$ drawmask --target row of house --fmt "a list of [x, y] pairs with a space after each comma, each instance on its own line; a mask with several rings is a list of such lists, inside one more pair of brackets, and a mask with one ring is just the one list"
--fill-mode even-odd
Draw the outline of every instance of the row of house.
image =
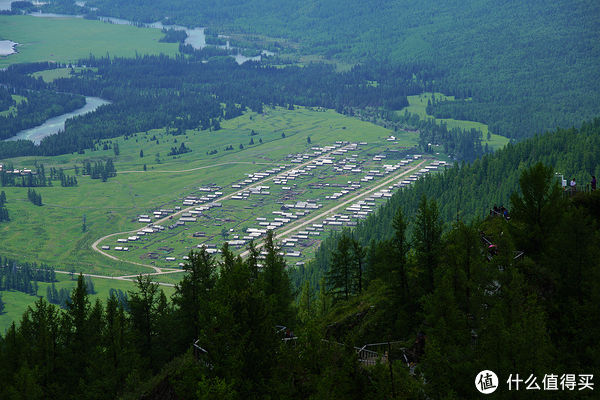
[[285, 165], [279, 165], [279, 166], [264, 171], [253, 173], [246, 174], [247, 178], [243, 180], [231, 185], [232, 188], [236, 189], [240, 189], [244, 187], [252, 184], [260, 180], [262, 180], [274, 174], [276, 174], [286, 169], [288, 167]]

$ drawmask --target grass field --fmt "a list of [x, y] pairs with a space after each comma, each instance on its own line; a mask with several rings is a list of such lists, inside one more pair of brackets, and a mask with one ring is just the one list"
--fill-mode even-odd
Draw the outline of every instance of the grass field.
[[[404, 108], [397, 113], [402, 114], [406, 112], [419, 115], [420, 119], [435, 119], [437, 123], [441, 124], [443, 123], [447, 125], [448, 129], [458, 128], [466, 130], [474, 129], [482, 131], [483, 136], [482, 145], [488, 144], [491, 149], [495, 150], [503, 147], [509, 142], [508, 138], [498, 135], [492, 133], [490, 140], [487, 139], [488, 127], [487, 125], [479, 122], [449, 119], [436, 119], [431, 115], [427, 114], [426, 108], [428, 103], [432, 98], [433, 94], [431, 93], [425, 93], [420, 95], [408, 96], [409, 106]], [[454, 100], [454, 96], [447, 96], [441, 93], [435, 93], [435, 97], [437, 101], [441, 101]]]
[[[221, 131], [188, 131], [186, 136], [166, 135], [163, 128], [141, 133], [126, 140], [122, 137], [111, 140], [119, 145], [121, 155], [115, 156], [112, 149], [50, 157], [25, 157], [2, 161], [13, 163], [17, 168], [33, 167], [34, 162], [43, 163], [48, 171], [50, 167], [64, 168], [69, 175], [74, 175], [74, 166], [86, 160], [113, 159], [119, 174], [105, 183], [78, 174], [78, 187], [62, 188], [57, 181], [53, 187], [35, 188], [43, 197], [44, 206], [38, 207], [27, 201], [27, 188], [4, 187], [11, 222], [0, 224], [1, 250], [3, 256], [24, 261], [43, 262], [62, 270], [117, 276], [153, 271], [147, 268], [109, 259], [93, 251], [90, 244], [106, 234], [140, 228], [136, 217], [158, 207], [172, 207], [181, 203], [181, 199], [201, 186], [213, 183], [222, 186], [227, 186], [249, 173], [268, 168], [269, 163], [281, 164], [288, 154], [304, 151], [314, 145], [327, 145], [339, 140], [351, 140], [383, 141], [391, 132], [379, 126], [330, 111], [314, 111], [298, 106], [295, 111], [265, 108], [265, 114], [250, 113], [222, 123]], [[36, 298], [15, 292], [5, 292], [3, 296], [8, 312], [0, 317], [0, 330], [20, 315]], [[132, 283], [114, 280], [93, 279], [97, 289], [123, 286], [130, 290]], [[183, 140], [193, 152], [173, 157], [166, 156], [171, 147], [178, 147]], [[177, 283], [182, 274], [156, 276], [158, 282]], [[408, 146], [416, 144], [416, 135], [409, 133], [396, 135]], [[222, 212], [242, 215], [250, 212], [242, 207], [238, 210], [226, 210]], [[249, 147], [251, 129], [259, 133], [253, 137], [256, 144]], [[61, 284], [67, 285], [74, 284], [63, 276]], [[39, 295], [45, 295], [45, 287], [40, 283]], [[85, 215], [87, 231], [81, 232]], [[230, 143], [234, 148], [233, 152], [224, 150]], [[219, 150], [215, 155], [206, 155], [209, 150]], [[244, 144], [245, 148], [241, 151], [238, 144]], [[144, 151], [144, 157], [140, 158], [140, 150]], [[148, 171], [142, 171], [145, 163]], [[310, 135], [312, 144], [306, 140]]]
[[[279, 163], [290, 153], [303, 151], [311, 146], [307, 142], [307, 136], [311, 137], [313, 144], [329, 144], [339, 140], [372, 140], [386, 138], [390, 132], [384, 128], [330, 111], [317, 112], [300, 107], [293, 111], [282, 109], [267, 109], [264, 115], [249, 113], [230, 121], [224, 121], [222, 130], [215, 132], [203, 132], [189, 131], [186, 137], [166, 135], [162, 129], [139, 134], [126, 140], [119, 138], [112, 140], [119, 143], [120, 155], [115, 157], [112, 149], [52, 157], [27, 157], [9, 160], [17, 167], [32, 167], [36, 161], [45, 165], [47, 171], [50, 166], [65, 168], [68, 174], [74, 174], [73, 165], [80, 165], [85, 160], [114, 159], [119, 175], [105, 183], [78, 175], [79, 186], [70, 188], [55, 186], [36, 189], [43, 197], [44, 207], [37, 207], [27, 201], [27, 188], [4, 187], [8, 201], [7, 205], [12, 221], [0, 225], [0, 234], [3, 238], [2, 255], [21, 260], [43, 262], [61, 269], [112, 275], [134, 274], [149, 271], [147, 268], [113, 261], [91, 250], [91, 243], [106, 234], [140, 228], [135, 217], [160, 207], [171, 207], [180, 203], [181, 199], [199, 186], [213, 183], [223, 187], [251, 172], [255, 172], [267, 166], [258, 163]], [[170, 148], [178, 145], [182, 141], [194, 151], [177, 157], [165, 157]], [[402, 139], [408, 144], [416, 142], [416, 136], [407, 133]], [[256, 145], [248, 146], [252, 128], [260, 134], [253, 136]], [[234, 151], [223, 151], [228, 144], [234, 145]], [[209, 156], [205, 152], [218, 149], [218, 154]], [[86, 219], [87, 231], [82, 233], [84, 215]], [[186, 172], [166, 172], [164, 171], [191, 170]], [[244, 150], [239, 150], [239, 144], [245, 144]], [[224, 164], [242, 161], [246, 164]], [[154, 136], [158, 139], [159, 144], [150, 139]], [[144, 157], [140, 158], [140, 150], [144, 150]], [[148, 171], [142, 171], [145, 163]], [[160, 154], [158, 164], [156, 153]], [[258, 144], [260, 138], [264, 144]]]
[[[3, 110], [5, 111], [0, 111], [0, 116], [3, 117], [16, 114], [17, 110], [16, 106], [10, 106], [9, 109]], [[24, 101], [27, 101], [26, 97], [18, 95], [11, 95], [13, 99], [16, 103], [17, 105]]]
[[87, 57], [91, 54], [95, 56], [128, 56], [132, 57], [138, 54], [163, 54], [174, 55], [178, 53], [178, 45], [173, 43], [163, 43], [157, 42], [163, 35], [159, 29], [141, 28], [132, 26], [111, 24], [79, 18], [46, 18], [27, 16], [12, 16], [0, 15], [0, 39], [4, 39], [19, 43], [16, 54], [0, 58], [0, 68], [17, 63], [45, 61], [70, 62]]
[[[0, 315], [0, 334], [3, 334], [13, 321], [18, 322], [28, 306], [32, 306], [38, 297], [46, 297], [46, 290], [51, 284], [39, 282], [39, 288], [36, 296], [32, 296], [21, 292], [13, 291], [4, 291], [0, 292], [5, 305], [5, 312]], [[89, 296], [92, 302], [99, 298], [104, 304], [109, 295], [110, 288], [119, 289], [124, 292], [136, 290], [133, 282], [117, 280], [99, 279], [91, 278], [97, 293]], [[71, 290], [76, 287], [77, 276], [72, 277], [68, 275], [57, 274], [57, 282], [54, 283], [57, 290], [64, 288]], [[174, 292], [174, 288], [171, 287], [160, 286], [169, 299]]]

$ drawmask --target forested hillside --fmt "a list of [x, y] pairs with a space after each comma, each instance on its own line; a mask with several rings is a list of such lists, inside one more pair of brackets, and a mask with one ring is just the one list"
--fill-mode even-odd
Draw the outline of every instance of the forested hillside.
[[[26, 90], [14, 90], [12, 95], [21, 95], [21, 100], [8, 103], [6, 109], [0, 109], [0, 141], [12, 137], [15, 133], [41, 124], [50, 118], [72, 111], [85, 105], [85, 100], [82, 96], [72, 95], [45, 90], [40, 91]], [[8, 90], [0, 87], [0, 91], [8, 92]]]
[[[457, 164], [445, 172], [422, 178], [410, 187], [396, 194], [375, 214], [369, 217], [354, 230], [354, 237], [365, 246], [372, 240], [389, 240], [393, 235], [393, 217], [399, 208], [407, 216], [414, 216], [423, 196], [437, 200], [441, 218], [447, 229], [457, 217], [464, 221], [472, 221], [485, 217], [495, 205], [508, 207], [510, 195], [518, 188], [519, 177], [523, 170], [538, 162], [552, 167], [555, 172], [564, 174], [564, 178], [569, 181], [574, 177], [582, 189], [590, 182], [592, 175], [600, 177], [600, 154], [597, 150], [600, 146], [600, 118], [591, 122], [585, 123], [578, 129], [568, 129], [537, 136], [515, 145], [511, 145], [491, 155], [487, 155], [471, 164]], [[337, 245], [337, 237], [323, 242], [315, 258], [315, 265], [304, 272], [311, 278], [313, 285], [317, 284], [324, 271], [329, 270], [330, 254]]]
[[375, 60], [380, 63], [430, 62], [445, 70], [447, 75], [438, 82], [440, 91], [463, 98], [472, 97], [471, 101], [437, 105], [434, 109], [436, 115], [483, 122], [488, 124], [493, 132], [508, 137], [518, 138], [551, 129], [576, 125], [600, 114], [600, 90], [597, 72], [600, 66], [600, 3], [593, 0], [544, 2], [540, 1], [498, 1], [485, 0], [447, 1], [383, 0], [366, 4], [357, 0], [339, 2], [316, 0], [303, 1], [245, 0], [207, 1], [200, 8], [192, 0], [160, 1], [138, 0], [125, 3], [117, 0], [97, 0], [88, 2], [88, 6], [98, 7], [98, 15], [110, 15], [148, 22], [163, 20], [189, 26], [207, 26], [216, 31], [265, 35], [274, 38], [286, 38], [299, 43], [301, 54], [314, 54], [351, 63]]
[[[90, 58], [81, 62], [91, 67], [69, 78], [58, 79], [47, 85], [22, 73], [48, 67], [44, 64], [12, 67], [0, 73], [0, 77], [10, 88], [39, 87], [60, 91], [101, 97], [113, 103], [99, 108], [95, 112], [67, 120], [64, 132], [44, 138], [38, 147], [28, 141], [0, 142], [0, 158], [28, 155], [57, 155], [93, 148], [101, 139], [133, 134], [157, 128], [169, 128], [176, 136], [188, 129], [219, 130], [220, 121], [238, 116], [248, 109], [261, 113], [263, 105], [288, 107], [292, 105], [319, 106], [343, 111], [345, 107], [370, 107], [401, 108], [408, 105], [406, 96], [429, 90], [438, 72], [425, 65], [382, 67], [375, 65], [354, 68], [346, 73], [336, 73], [331, 66], [320, 64], [304, 67], [275, 68], [253, 63], [238, 65], [229, 56], [205, 64], [202, 59], [181, 57], [174, 59], [163, 56], [148, 56], [132, 59]], [[25, 124], [24, 117], [17, 114], [15, 122], [6, 127], [7, 135], [15, 135], [16, 127]], [[377, 85], [368, 84], [374, 79], [378, 81]]]
[[[373, 241], [365, 264], [365, 248], [348, 236], [339, 242], [332, 254], [333, 263], [324, 288], [315, 297], [307, 281], [295, 306], [285, 262], [268, 234], [262, 259], [252, 244], [247, 259], [233, 256], [226, 243], [218, 260], [203, 250], [191, 254], [185, 268], [189, 272], [176, 288], [171, 305], [163, 292], [147, 276], [138, 278], [136, 288], [128, 293], [126, 305], [113, 293], [106, 304], [90, 302], [88, 288], [82, 275], [62, 310], [40, 298], [0, 340], [0, 371], [8, 382], [0, 388], [1, 398], [52, 399], [174, 398], [185, 399], [342, 398], [346, 399], [435, 398], [478, 398], [472, 381], [478, 370], [491, 369], [501, 377], [497, 399], [523, 398], [525, 392], [507, 391], [509, 374], [532, 375], [540, 383], [546, 374], [576, 374], [572, 386], [578, 398], [594, 398], [594, 391], [582, 385], [582, 378], [600, 372], [598, 340], [600, 322], [596, 307], [600, 298], [599, 249], [600, 191], [566, 198], [555, 181], [552, 168], [539, 163], [521, 172], [518, 191], [510, 195], [511, 220], [495, 215], [475, 224], [456, 223], [444, 234], [435, 200], [421, 199], [413, 224], [413, 240], [407, 241], [407, 224], [400, 210], [393, 216], [393, 235], [389, 240]], [[564, 379], [561, 387], [544, 398], [562, 398], [570, 390]]]

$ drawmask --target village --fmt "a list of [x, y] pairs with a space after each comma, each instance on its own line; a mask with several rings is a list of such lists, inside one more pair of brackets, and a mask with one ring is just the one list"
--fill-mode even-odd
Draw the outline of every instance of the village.
[[290, 154], [278, 164], [244, 176], [224, 187], [206, 183], [168, 207], [162, 207], [136, 216], [136, 221], [144, 225], [140, 230], [110, 236], [101, 243], [99, 249], [105, 254], [130, 262], [143, 263], [162, 268], [182, 268], [191, 250], [204, 247], [209, 254], [219, 253], [222, 243], [227, 242], [231, 249], [244, 256], [251, 241], [258, 247], [268, 231], [273, 231], [283, 256], [288, 260], [288, 265], [302, 265], [311, 257], [322, 240], [332, 232], [357, 225], [358, 221], [366, 218], [397, 191], [412, 184], [426, 174], [438, 171], [449, 165], [446, 161], [415, 153], [414, 149], [395, 149], [388, 138], [385, 143], [352, 143], [340, 141], [326, 146], [314, 146], [304, 153]]

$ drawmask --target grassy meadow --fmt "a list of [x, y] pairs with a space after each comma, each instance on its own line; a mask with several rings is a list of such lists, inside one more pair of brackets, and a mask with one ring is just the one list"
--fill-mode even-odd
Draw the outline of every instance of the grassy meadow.
[[482, 145], [488, 144], [491, 149], [495, 150], [503, 147], [509, 142], [509, 138], [491, 133], [491, 139], [487, 140], [488, 129], [487, 125], [479, 122], [450, 119], [437, 119], [427, 113], [426, 109], [428, 103], [434, 94], [437, 101], [450, 101], [455, 99], [454, 96], [447, 96], [441, 93], [424, 93], [420, 95], [407, 96], [408, 98], [409, 106], [404, 108], [397, 113], [400, 114], [407, 112], [418, 115], [422, 119], [435, 119], [438, 124], [446, 124], [449, 129], [458, 128], [466, 130], [474, 129], [482, 131], [483, 136]]
[[[113, 261], [93, 251], [90, 244], [107, 234], [141, 228], [136, 217], [157, 208], [180, 206], [181, 199], [202, 185], [213, 184], [226, 186], [252, 172], [267, 168], [270, 163], [281, 164], [289, 153], [299, 152], [318, 144], [328, 145], [338, 140], [382, 140], [391, 133], [384, 128], [330, 111], [313, 111], [299, 107], [294, 111], [267, 108], [264, 114], [248, 113], [235, 119], [223, 122], [221, 130], [215, 132], [203, 131], [188, 131], [186, 136], [164, 135], [164, 130], [156, 130], [131, 136], [127, 141], [122, 137], [111, 140], [119, 145], [120, 155], [116, 157], [113, 149], [88, 151], [84, 155], [72, 154], [53, 157], [25, 157], [7, 160], [20, 168], [33, 167], [35, 162], [44, 164], [47, 172], [50, 167], [63, 168], [69, 176], [74, 174], [74, 164], [80, 168], [85, 160], [113, 159], [118, 172], [118, 176], [103, 182], [78, 175], [78, 187], [62, 188], [57, 181], [53, 187], [35, 188], [43, 197], [44, 206], [38, 207], [27, 201], [27, 188], [6, 187], [7, 205], [11, 218], [11, 222], [0, 224], [0, 234], [3, 238], [2, 255], [20, 260], [43, 262], [61, 269], [116, 276], [151, 271], [145, 267]], [[177, 156], [165, 156], [172, 147], [179, 147], [182, 140], [193, 152]], [[407, 145], [415, 144], [417, 139], [414, 134], [406, 133], [402, 139]], [[227, 145], [232, 145], [234, 150], [224, 151]], [[218, 150], [217, 154], [207, 155], [211, 150]], [[259, 134], [250, 137], [251, 129]], [[252, 137], [256, 145], [248, 145]], [[87, 230], [83, 231], [84, 216]], [[243, 150], [238, 149], [240, 144], [245, 145]], [[310, 135], [312, 144], [306, 141]], [[140, 158], [140, 150], [145, 154]]]
[[[0, 334], [3, 334], [13, 321], [18, 322], [21, 318], [24, 311], [36, 301], [38, 297], [46, 297], [46, 290], [51, 284], [42, 282], [38, 282], [39, 286], [37, 296], [33, 296], [17, 291], [1, 291], [2, 299], [5, 304], [5, 312], [0, 315]], [[110, 288], [119, 289], [125, 292], [135, 290], [134, 283], [129, 281], [101, 279], [92, 278], [96, 294], [90, 295], [91, 302], [95, 302], [97, 298], [104, 303], [109, 296]], [[63, 274], [57, 274], [55, 286], [58, 291], [63, 288], [71, 290], [76, 287], [77, 279], [77, 275], [72, 276]], [[168, 298], [174, 293], [174, 287], [160, 286]]]
[[0, 57], [0, 68], [5, 67], [11, 64], [43, 61], [72, 62], [90, 55], [101, 56], [108, 54], [112, 56], [128, 56], [132, 57], [138, 54], [163, 54], [174, 55], [178, 53], [178, 45], [174, 43], [162, 43], [158, 41], [163, 35], [159, 29], [142, 28], [126, 25], [118, 25], [80, 18], [47, 18], [28, 16], [0, 15], [0, 39], [19, 43], [16, 54]]

